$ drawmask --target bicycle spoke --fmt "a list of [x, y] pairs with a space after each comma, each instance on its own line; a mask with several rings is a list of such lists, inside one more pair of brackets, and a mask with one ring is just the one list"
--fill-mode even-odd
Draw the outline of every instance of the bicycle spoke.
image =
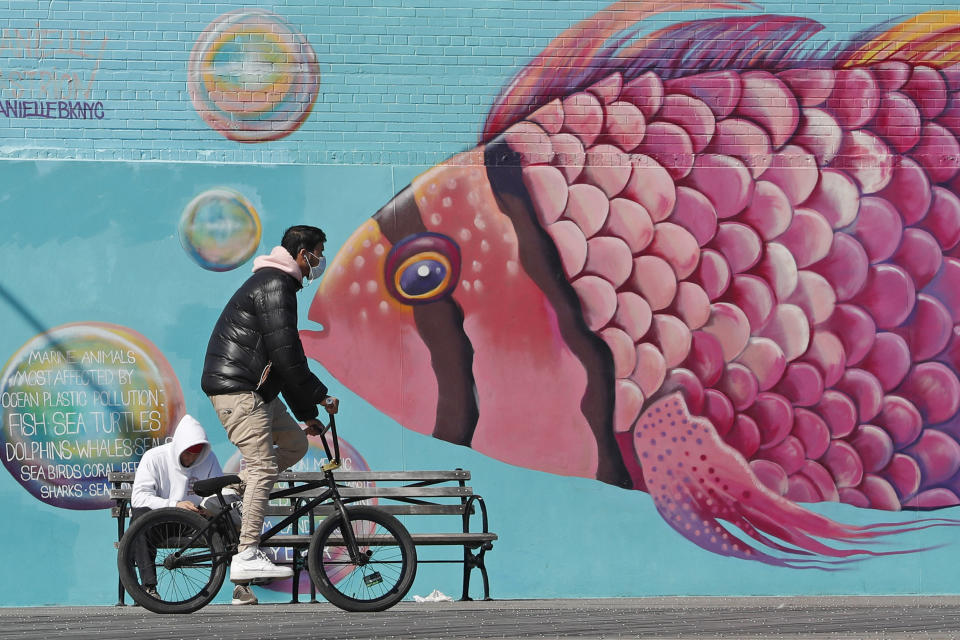
[[[335, 584], [335, 589], [347, 597], [360, 601], [374, 601], [380, 599], [395, 589], [402, 576], [404, 561], [403, 553], [391, 532], [378, 523], [363, 519], [356, 519], [351, 522], [354, 535], [360, 545], [359, 551], [366, 557], [366, 562], [362, 564], [353, 562], [350, 558], [345, 544], [328, 545], [324, 549], [321, 564], [331, 583]], [[338, 530], [336, 539], [339, 543], [343, 538], [342, 531]], [[363, 546], [364, 541], [370, 544], [373, 540], [377, 543]]]
[[[143, 538], [149, 551], [155, 551], [155, 560], [153, 564], [156, 577], [156, 588], [161, 600], [168, 603], [178, 603], [190, 600], [205, 590], [212, 581], [215, 568], [215, 558], [210, 549], [194, 548], [184, 550], [177, 567], [170, 569], [165, 566], [164, 561], [167, 557], [181, 551], [181, 545], [186, 544], [198, 534], [197, 529], [183, 522], [162, 522], [144, 532]], [[202, 536], [195, 544], [201, 545], [205, 544], [205, 540]]]

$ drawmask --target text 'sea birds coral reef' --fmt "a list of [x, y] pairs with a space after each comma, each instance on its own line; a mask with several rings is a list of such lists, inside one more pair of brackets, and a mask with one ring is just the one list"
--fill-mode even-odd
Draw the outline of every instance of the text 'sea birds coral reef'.
[[188, 89], [195, 108], [208, 125], [228, 139], [243, 142], [263, 142], [285, 137], [300, 127], [311, 111], [319, 90], [320, 72], [316, 55], [306, 38], [274, 12], [258, 9], [240, 9], [222, 15], [209, 25], [199, 37], [191, 54], [188, 72]]
[[848, 526], [811, 512], [798, 503], [833, 501], [878, 510], [935, 509], [960, 504], [960, 331], [960, 145], [960, 12], [922, 14], [829, 49], [804, 47], [822, 25], [796, 17], [744, 14], [679, 23], [638, 38], [641, 20], [663, 10], [756, 10], [753, 4], [619, 2], [565, 32], [511, 82], [490, 110], [479, 146], [423, 173], [353, 234], [330, 266], [309, 314], [324, 330], [302, 332], [307, 350], [339, 379], [408, 428], [472, 448], [506, 462], [552, 473], [588, 477], [649, 493], [666, 522], [687, 539], [715, 553], [785, 566], [827, 568], [855, 556], [903, 552], [870, 544], [883, 536], [951, 522], [929, 519], [874, 526]]

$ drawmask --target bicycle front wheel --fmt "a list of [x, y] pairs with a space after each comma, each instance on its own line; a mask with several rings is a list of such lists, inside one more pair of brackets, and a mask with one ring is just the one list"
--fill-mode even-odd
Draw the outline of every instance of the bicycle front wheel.
[[138, 604], [155, 613], [190, 613], [206, 605], [216, 596], [224, 581], [228, 558], [221, 534], [206, 527], [210, 523], [201, 515], [178, 508], [163, 508], [151, 511], [136, 519], [120, 541], [118, 555], [118, 568], [121, 581], [125, 589]]
[[355, 612], [371, 612], [384, 610], [394, 605], [404, 597], [412, 585], [416, 571], [416, 551], [411, 536], [400, 522], [391, 515], [372, 507], [356, 506], [347, 509], [350, 527], [357, 541], [359, 556], [357, 560], [351, 558], [344, 537], [342, 517], [338, 514], [326, 518], [314, 534], [308, 552], [308, 570], [317, 589], [329, 602], [342, 609]]

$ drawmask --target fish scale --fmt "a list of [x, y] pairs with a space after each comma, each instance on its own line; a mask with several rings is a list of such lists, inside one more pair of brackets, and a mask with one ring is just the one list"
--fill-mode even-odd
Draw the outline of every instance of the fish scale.
[[[792, 500], [806, 502], [832, 499], [881, 509], [957, 505], [960, 447], [945, 445], [954, 455], [932, 455], [944, 438], [892, 439], [885, 429], [900, 429], [897, 419], [879, 415], [888, 400], [913, 407], [901, 394], [910, 386], [941, 410], [926, 415], [942, 423], [955, 415], [960, 392], [954, 371], [935, 362], [906, 371], [895, 355], [909, 363], [926, 362], [944, 351], [957, 314], [923, 289], [936, 275], [919, 267], [960, 242], [960, 210], [955, 192], [937, 185], [952, 180], [957, 169], [941, 163], [956, 143], [960, 99], [935, 68], [889, 63], [870, 68], [821, 72], [815, 85], [788, 71], [781, 78], [765, 72], [706, 74], [665, 83], [662, 98], [653, 83], [646, 100], [634, 102], [618, 73], [576, 95], [549, 104], [506, 132], [508, 143], [523, 155], [526, 175], [556, 166], [552, 179], [527, 180], [539, 218], [553, 238], [591, 328], [599, 333], [612, 352], [617, 377], [614, 431], [631, 430], [644, 404], [681, 365], [698, 374], [684, 379], [738, 398], [739, 411], [725, 440], [748, 458], [768, 487]], [[857, 142], [857, 133], [869, 145], [888, 145], [901, 152], [916, 148], [905, 165], [894, 167], [881, 152], [880, 170], [849, 157], [839, 169], [817, 169]], [[660, 168], [681, 180], [674, 192], [641, 199], [627, 186], [635, 172], [656, 174]], [[821, 361], [828, 349], [819, 349], [806, 361], [810, 333], [833, 336], [862, 356], [837, 364]], [[849, 300], [873, 322], [831, 322], [835, 303]], [[701, 246], [722, 257], [732, 278], [702, 273]], [[712, 341], [702, 335], [715, 336], [724, 349], [724, 369], [718, 380]], [[633, 210], [608, 224], [607, 217], [613, 202], [631, 202]], [[638, 331], [623, 331], [639, 302], [646, 302]], [[630, 237], [627, 229], [648, 227], [655, 220], [649, 244]], [[550, 154], [551, 133], [576, 152]], [[568, 193], [589, 192], [560, 204], [556, 195], [562, 179]], [[705, 326], [690, 326], [689, 319], [711, 305]], [[821, 452], [824, 425], [833, 425], [832, 442]], [[693, 292], [671, 309], [680, 283]], [[811, 408], [806, 419], [798, 419], [793, 411], [798, 402]], [[822, 381], [840, 366], [847, 371], [829, 386]], [[565, 121], [565, 108], [593, 116]], [[725, 301], [747, 313], [739, 315], [717, 305]], [[672, 184], [658, 179], [654, 190], [669, 191]], [[936, 400], [928, 385], [947, 395], [948, 401]], [[789, 253], [769, 251], [772, 242], [787, 248]], [[699, 284], [689, 278], [700, 265]], [[929, 199], [929, 211], [917, 211]], [[832, 388], [844, 395], [822, 394]], [[653, 315], [646, 327], [646, 307]]]

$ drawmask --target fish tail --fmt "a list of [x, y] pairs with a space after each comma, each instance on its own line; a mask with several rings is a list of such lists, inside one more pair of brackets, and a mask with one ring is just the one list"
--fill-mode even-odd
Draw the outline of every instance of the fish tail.
[[[732, 448], [725, 444], [707, 419], [691, 416], [682, 393], [671, 393], [651, 402], [634, 427], [634, 444], [642, 465], [643, 478], [659, 512], [669, 525], [698, 546], [721, 555], [750, 559], [777, 566], [829, 569], [862, 557], [894, 555], [921, 551], [927, 548], [877, 549], [872, 546], [885, 537], [942, 526], [960, 526], [960, 521], [943, 518], [864, 526], [847, 525], [811, 511], [771, 491], [756, 476], [747, 462]], [[739, 531], [736, 535], [719, 521], [724, 521]]]

